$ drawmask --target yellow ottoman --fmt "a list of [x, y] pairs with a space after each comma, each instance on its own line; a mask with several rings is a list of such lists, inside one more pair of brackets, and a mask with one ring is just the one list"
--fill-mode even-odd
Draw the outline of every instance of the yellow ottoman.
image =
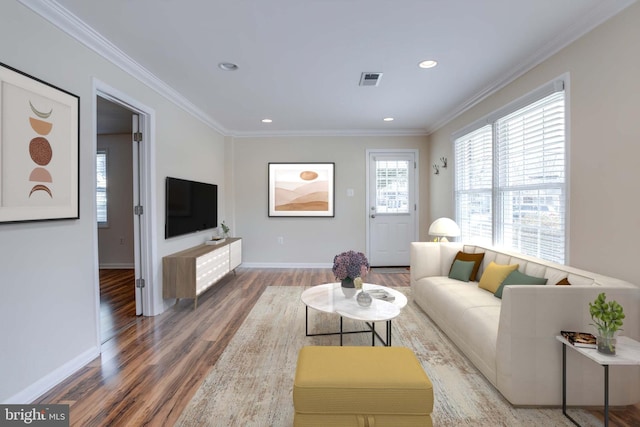
[[415, 355], [410, 349], [401, 347], [357, 347], [309, 346], [301, 349], [298, 358], [293, 390], [294, 411], [294, 426], [373, 426], [377, 427], [418, 426], [432, 426], [431, 415], [434, 401], [432, 384]]

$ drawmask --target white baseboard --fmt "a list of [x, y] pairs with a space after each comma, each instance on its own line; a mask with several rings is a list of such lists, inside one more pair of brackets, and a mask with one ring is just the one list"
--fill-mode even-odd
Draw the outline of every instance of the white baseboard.
[[126, 263], [101, 263], [99, 266], [100, 269], [134, 269], [135, 265], [134, 264]]
[[15, 395], [2, 402], [4, 404], [24, 404], [31, 403], [74, 373], [86, 365], [100, 355], [100, 348], [96, 346], [84, 352], [34, 383]]
[[332, 268], [334, 263], [251, 263], [243, 262], [240, 267], [247, 268]]

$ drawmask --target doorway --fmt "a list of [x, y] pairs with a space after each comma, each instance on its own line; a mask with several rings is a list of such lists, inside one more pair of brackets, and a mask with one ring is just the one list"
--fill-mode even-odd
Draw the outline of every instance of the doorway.
[[[125, 127], [127, 119], [130, 126], [125, 128], [128, 132], [128, 149], [131, 154], [130, 160], [126, 163], [131, 166], [131, 180], [127, 191], [132, 196], [123, 204], [128, 204], [127, 210], [129, 217], [127, 225], [134, 224], [130, 240], [133, 244], [133, 260], [134, 284], [128, 283], [129, 292], [133, 288], [135, 303], [135, 316], [153, 316], [163, 311], [162, 301], [154, 290], [154, 284], [151, 272], [159, 266], [155, 263], [154, 232], [155, 222], [153, 218], [156, 213], [154, 196], [155, 190], [153, 178], [155, 173], [154, 127], [155, 111], [133, 99], [126, 94], [96, 79], [92, 79], [94, 85], [95, 137], [94, 148], [97, 153], [98, 141], [98, 102], [105, 100], [116, 106], [123, 115], [116, 121]], [[97, 295], [96, 302], [97, 317], [96, 327], [99, 344], [101, 344], [102, 328], [99, 316], [100, 310], [100, 285], [99, 274], [100, 266], [98, 261], [95, 266]], [[118, 246], [123, 236], [125, 247], [127, 243], [125, 236], [116, 234]], [[100, 258], [96, 232], [96, 262]], [[122, 128], [119, 132], [125, 132]], [[96, 208], [96, 220], [98, 215]]]
[[417, 169], [417, 150], [367, 150], [367, 157], [367, 250], [371, 266], [379, 267], [408, 266], [410, 255], [409, 250], [411, 242], [417, 240], [417, 220], [418, 216], [417, 189], [418, 176]]
[[135, 186], [132, 143], [132, 117], [135, 113], [125, 107], [100, 96], [96, 96], [97, 113], [96, 190], [100, 300], [100, 309], [101, 343], [106, 342], [127, 326], [135, 322], [137, 316], [136, 311], [135, 280], [134, 233], [133, 190]]

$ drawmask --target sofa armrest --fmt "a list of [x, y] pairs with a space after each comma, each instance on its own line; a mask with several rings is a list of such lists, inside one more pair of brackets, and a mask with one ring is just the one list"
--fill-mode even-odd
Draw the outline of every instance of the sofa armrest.
[[412, 284], [418, 280], [426, 277], [439, 276], [440, 274], [440, 249], [437, 243], [431, 242], [412, 242], [410, 245], [410, 280]]
[[454, 242], [446, 242], [442, 243], [436, 242], [412, 242], [410, 248], [410, 280], [412, 284], [421, 279], [427, 277], [440, 276], [448, 274], [449, 268], [457, 251], [462, 250], [463, 246], [462, 243]]
[[[624, 335], [638, 340], [640, 331], [640, 289], [596, 286], [551, 286], [520, 285], [504, 287], [498, 333], [496, 359], [497, 385], [502, 394], [513, 404], [559, 405], [562, 401], [562, 346], [555, 338], [563, 329], [595, 333], [587, 304], [593, 301], [600, 292], [605, 292], [608, 300], [616, 300], [622, 304], [625, 311]], [[568, 374], [569, 404], [602, 405], [602, 368], [577, 354], [568, 354], [572, 366]], [[612, 373], [610, 383], [611, 401], [618, 405], [636, 404], [640, 399], [639, 370], [635, 368], [622, 367]]]

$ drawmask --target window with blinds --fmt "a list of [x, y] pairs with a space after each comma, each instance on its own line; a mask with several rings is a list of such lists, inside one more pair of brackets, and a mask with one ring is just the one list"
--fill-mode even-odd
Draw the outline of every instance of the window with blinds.
[[460, 138], [455, 141], [455, 197], [457, 222], [461, 230], [461, 234], [466, 242], [478, 244], [492, 244], [492, 201], [493, 181], [492, 127], [487, 125]]
[[106, 227], [108, 225], [107, 192], [107, 155], [106, 150], [98, 150], [96, 159], [97, 169], [97, 175], [96, 179], [97, 185], [96, 191], [97, 219], [98, 225]]
[[565, 262], [565, 199], [566, 195], [565, 154], [565, 99], [563, 85], [555, 84], [541, 89], [541, 93], [530, 95], [525, 106], [520, 102], [516, 108], [506, 109], [495, 115], [489, 124], [455, 138], [456, 183], [455, 187], [456, 215], [464, 241], [495, 244], [529, 255], [560, 263]]

